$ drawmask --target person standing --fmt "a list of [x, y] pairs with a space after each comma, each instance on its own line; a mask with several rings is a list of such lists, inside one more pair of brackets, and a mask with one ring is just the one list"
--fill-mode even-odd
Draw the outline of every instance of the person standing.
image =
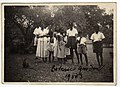
[[68, 42], [67, 36], [65, 31], [63, 34], [63, 40], [65, 43], [65, 62], [64, 63], [68, 62], [67, 61], [67, 57], [68, 59], [70, 55], [70, 50], [71, 49], [67, 48], [66, 44], [67, 46], [67, 40]]
[[73, 59], [74, 55], [73, 51], [74, 49], [76, 54], [77, 58], [79, 64], [79, 56], [77, 50], [77, 40], [76, 39], [78, 32], [76, 28], [74, 28], [73, 23], [70, 23], [70, 29], [69, 29], [65, 32], [67, 32], [66, 36], [67, 34], [68, 40], [67, 45], [66, 45], [69, 49], [70, 47], [70, 54], [72, 59], [72, 63], [74, 63]]
[[[103, 33], [99, 31], [99, 26], [97, 25], [93, 28], [95, 28], [95, 32], [92, 34], [90, 39], [92, 40], [93, 44], [93, 52], [97, 54], [96, 55], [97, 61], [99, 66], [102, 66], [103, 64], [103, 54], [102, 56], [103, 50], [103, 46], [102, 48], [103, 43], [102, 42], [104, 38], [105, 40], [105, 37]], [[100, 60], [99, 58], [100, 56]]]
[[78, 41], [78, 46], [77, 50], [78, 48], [78, 53], [80, 56], [81, 64], [83, 64], [82, 57], [82, 53], [84, 55], [86, 63], [86, 66], [88, 66], [88, 62], [87, 53], [87, 48], [86, 44], [87, 40], [84, 33], [83, 35], [82, 32], [78, 32], [77, 43]]
[[65, 42], [63, 41], [63, 37], [60, 33], [59, 35], [57, 35], [58, 40], [57, 45], [57, 56], [58, 60], [62, 65], [63, 60], [65, 64]]
[[57, 59], [57, 54], [58, 52], [57, 53], [58, 49], [57, 51], [58, 43], [58, 33], [56, 32], [54, 32], [54, 59]]
[[[34, 30], [33, 34], [35, 35], [34, 39], [34, 43], [35, 51], [36, 51], [38, 40], [37, 36], [40, 34], [38, 33], [41, 28], [41, 26], [40, 28], [38, 24], [36, 24], [36, 28]], [[36, 57], [36, 59], [37, 59], [37, 58]]]
[[53, 31], [50, 31], [49, 34], [49, 39], [48, 37], [49, 40], [48, 45], [49, 57], [49, 62], [51, 62], [51, 55], [52, 57], [52, 63], [54, 60], [54, 46], [55, 40], [54, 36]]
[[45, 28], [44, 24], [41, 24], [41, 28], [39, 28], [39, 30], [37, 32], [37, 38], [38, 40], [36, 53], [36, 57], [39, 58], [39, 57], [43, 59], [43, 62], [46, 62], [47, 61], [48, 53], [47, 48], [48, 42], [47, 44], [48, 40], [47, 36], [49, 31], [49, 30]]

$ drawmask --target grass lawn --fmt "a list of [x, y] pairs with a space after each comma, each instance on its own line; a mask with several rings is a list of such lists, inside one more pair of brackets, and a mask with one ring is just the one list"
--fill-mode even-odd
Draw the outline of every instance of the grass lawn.
[[[4, 81], [7, 82], [113, 82], [113, 71], [112, 73], [113, 65], [113, 58], [110, 56], [109, 52], [111, 52], [114, 50], [111, 48], [104, 48], [103, 50], [104, 62], [104, 66], [100, 69], [98, 66], [95, 55], [92, 51], [92, 45], [90, 44], [87, 45], [88, 49], [88, 54], [89, 66], [86, 66], [84, 61], [83, 60], [84, 64], [83, 65], [77, 64], [77, 59], [75, 54], [74, 59], [74, 63], [73, 65], [71, 60], [69, 60], [65, 63], [67, 64], [62, 64], [58, 63], [56, 58], [55, 60], [57, 61], [51, 63], [43, 63], [41, 59], [39, 59], [35, 60], [35, 54], [12, 54], [6, 57], [4, 67]], [[23, 63], [23, 59], [24, 59], [27, 58], [29, 62], [30, 66], [29, 68], [23, 68], [22, 63]], [[55, 69], [56, 67], [57, 69], [57, 70]], [[84, 60], [84, 56], [83, 59]], [[54, 65], [54, 69], [53, 67]]]

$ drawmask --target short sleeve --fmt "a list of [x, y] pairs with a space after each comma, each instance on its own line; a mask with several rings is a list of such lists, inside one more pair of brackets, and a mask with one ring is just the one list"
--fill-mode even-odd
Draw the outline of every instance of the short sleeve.
[[48, 34], [49, 33], [49, 29], [46, 29], [46, 34]]
[[48, 36], [47, 41], [50, 42], [50, 37], [49, 38]]
[[80, 40], [80, 37], [77, 37], [77, 40]]
[[101, 39], [104, 39], [105, 37], [103, 33], [101, 33]]
[[33, 33], [35, 35], [37, 35], [38, 34], [37, 29], [36, 27]]
[[66, 33], [66, 35], [69, 35], [69, 30], [67, 30]]
[[76, 28], [75, 29], [75, 34], [78, 34], [78, 32]]
[[92, 34], [90, 38], [92, 40], [94, 40], [94, 34]]
[[44, 32], [45, 35], [49, 33], [49, 30], [47, 29], [45, 29]]
[[87, 42], [87, 40], [88, 39], [84, 38], [84, 42]]
[[64, 41], [68, 42], [67, 41], [67, 36], [65, 36], [64, 39]]

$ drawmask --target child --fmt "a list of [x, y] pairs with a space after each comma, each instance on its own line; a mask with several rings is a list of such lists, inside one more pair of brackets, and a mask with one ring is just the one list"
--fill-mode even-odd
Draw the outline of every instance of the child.
[[59, 60], [62, 65], [62, 63], [63, 59], [65, 63], [65, 42], [63, 40], [63, 36], [59, 34], [57, 37], [58, 40], [57, 45], [57, 54], [58, 62]]
[[57, 36], [57, 32], [54, 32], [54, 59], [58, 58], [57, 57], [57, 47], [58, 43], [57, 45], [58, 41]]
[[81, 64], [83, 64], [82, 58], [82, 54], [83, 54], [85, 58], [86, 64], [88, 67], [88, 63], [87, 52], [87, 48], [86, 43], [87, 39], [84, 37], [86, 36], [81, 33], [83, 32], [79, 32], [78, 35], [77, 39], [78, 43], [78, 52], [80, 56]]
[[67, 38], [68, 40], [66, 33], [67, 32], [63, 33], [64, 40], [65, 44], [65, 61], [66, 63], [67, 59], [70, 55], [70, 50], [71, 49], [67, 48], [66, 44], [67, 46], [67, 40], [68, 42]]
[[53, 32], [51, 30], [50, 35], [48, 46], [49, 56], [49, 62], [51, 62], [51, 55], [52, 57], [52, 61], [54, 61], [54, 47], [55, 37], [53, 37]]

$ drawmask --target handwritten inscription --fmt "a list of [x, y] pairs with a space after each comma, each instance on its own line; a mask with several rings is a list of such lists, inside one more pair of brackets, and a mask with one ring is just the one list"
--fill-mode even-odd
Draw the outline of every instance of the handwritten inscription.
[[83, 77], [82, 71], [88, 71], [86, 72], [91, 71], [97, 70], [98, 71], [103, 70], [101, 69], [105, 66], [99, 67], [95, 67], [92, 65], [91, 65], [88, 67], [79, 66], [75, 67], [76, 66], [71, 66], [69, 67], [60, 65], [60, 66], [53, 65], [51, 69], [51, 72], [66, 72], [65, 77], [67, 80], [68, 81], [75, 79], [82, 79]]
[[76, 67], [63, 67], [62, 65], [57, 67], [58, 66], [53, 65], [51, 69], [51, 72], [60, 71], [67, 72], [68, 71], [72, 71], [76, 70]]

